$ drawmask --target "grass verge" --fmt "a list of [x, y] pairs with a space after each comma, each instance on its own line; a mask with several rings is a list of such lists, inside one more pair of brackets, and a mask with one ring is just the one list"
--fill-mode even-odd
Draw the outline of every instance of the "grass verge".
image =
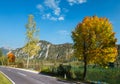
[[9, 81], [0, 71], [0, 84], [12, 84], [11, 81]]

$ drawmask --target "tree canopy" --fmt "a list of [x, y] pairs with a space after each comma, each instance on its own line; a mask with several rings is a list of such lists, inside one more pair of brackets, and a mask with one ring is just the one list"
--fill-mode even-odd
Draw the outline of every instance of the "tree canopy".
[[92, 16], [94, 17], [85, 17], [82, 22], [77, 25], [75, 29], [72, 33], [72, 37], [74, 44], [74, 53], [76, 57], [80, 60], [83, 60], [85, 64], [85, 68], [86, 66], [86, 65], [90, 63], [95, 64], [104, 65], [108, 63], [109, 62], [114, 62], [116, 60], [117, 52], [116, 43], [117, 39], [115, 37], [115, 32], [113, 32], [113, 27], [109, 20], [106, 18], [99, 18], [96, 16]]
[[12, 52], [8, 52], [7, 57], [8, 55], [8, 61], [12, 63], [13, 62], [15, 62], [15, 56]]
[[39, 31], [36, 27], [36, 22], [34, 20], [34, 16], [33, 15], [29, 15], [28, 19], [28, 23], [26, 25], [26, 43], [24, 47], [23, 48], [24, 54], [25, 52], [28, 56], [27, 63], [27, 69], [28, 67], [29, 61], [29, 57], [34, 56], [36, 56], [37, 55], [39, 50], [40, 50], [40, 46], [38, 45], [39, 41], [39, 37], [38, 33]]

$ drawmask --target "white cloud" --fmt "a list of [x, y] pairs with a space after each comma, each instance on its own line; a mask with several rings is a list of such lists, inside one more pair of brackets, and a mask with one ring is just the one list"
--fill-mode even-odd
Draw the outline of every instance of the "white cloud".
[[46, 18], [50, 18], [51, 16], [51, 14], [49, 12], [47, 15], [46, 13]]
[[46, 14], [42, 15], [42, 19], [47, 19], [55, 21], [59, 21], [57, 20], [61, 21], [65, 19], [64, 18], [63, 16], [57, 17], [51, 15], [51, 13]]
[[78, 0], [78, 1], [80, 4], [85, 3], [88, 1], [86, 0]]
[[68, 4], [71, 5], [71, 6], [75, 4], [79, 4], [86, 3], [88, 1], [86, 0], [66, 0], [70, 3]]
[[61, 16], [57, 19], [61, 21], [62, 20], [64, 20], [64, 18], [65, 17]]
[[36, 7], [38, 10], [43, 11], [44, 9], [44, 7], [40, 4], [39, 3]]
[[55, 15], [59, 16], [61, 12], [61, 8], [59, 6], [60, 1], [58, 0], [45, 0], [44, 4], [51, 9], [52, 9]]
[[66, 8], [61, 9], [66, 13], [70, 11]]
[[57, 21], [58, 18], [54, 17], [51, 17], [50, 20]]
[[[64, 7], [65, 8], [60, 7], [60, 4], [61, 0], [44, 0], [44, 2], [40, 4], [39, 3], [36, 7], [39, 11], [38, 15], [39, 14], [42, 18], [42, 19], [46, 19], [56, 21], [61, 21], [65, 20], [65, 16], [64, 18], [66, 12], [67, 13], [69, 10], [68, 9]], [[80, 4], [85, 3], [88, 1], [86, 0], [66, 0], [70, 6], [74, 5], [75, 4]]]
[[55, 21], [57, 21], [58, 18], [54, 17], [49, 13], [48, 14], [44, 14], [42, 17], [43, 19], [47, 19]]
[[54, 14], [58, 16], [60, 15], [61, 11], [61, 10], [62, 9], [58, 8], [54, 10]]
[[49, 19], [51, 16], [51, 14], [49, 13], [47, 14], [42, 15], [42, 18], [45, 19]]
[[67, 36], [71, 34], [66, 30], [60, 30], [57, 32], [61, 35]]
[[[63, 17], [64, 14], [60, 12], [64, 12], [65, 11], [61, 9], [59, 5], [60, 4], [60, 0], [43, 0], [45, 1], [41, 4], [39, 4], [35, 7], [39, 10], [40, 13], [39, 14], [41, 15], [42, 19], [46, 19], [56, 21], [60, 20], [59, 21], [65, 20], [64, 19], [64, 15]], [[66, 8], [66, 10], [67, 10], [67, 9]]]

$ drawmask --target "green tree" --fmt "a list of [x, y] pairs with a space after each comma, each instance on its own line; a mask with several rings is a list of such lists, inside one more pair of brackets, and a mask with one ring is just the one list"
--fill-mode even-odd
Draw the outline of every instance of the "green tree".
[[0, 57], [3, 55], [2, 50], [1, 48], [0, 51]]
[[27, 69], [29, 66], [29, 60], [31, 56], [36, 56], [37, 55], [39, 50], [40, 50], [40, 46], [38, 45], [39, 39], [38, 31], [39, 33], [39, 31], [36, 27], [36, 22], [32, 19], [34, 19], [34, 16], [33, 15], [29, 15], [28, 22], [26, 25], [26, 41], [27, 41], [24, 47], [23, 48], [24, 53], [26, 53], [28, 57], [27, 58]]
[[2, 49], [0, 49], [0, 61], [3, 66], [3, 56]]
[[94, 17], [85, 17], [82, 22], [78, 24], [74, 31], [72, 33], [72, 37], [74, 44], [74, 54], [78, 59], [83, 61], [84, 63], [84, 70], [83, 75], [83, 79], [84, 81], [86, 77], [87, 67], [87, 66], [89, 63], [102, 65], [106, 65], [110, 62], [114, 62], [116, 59], [117, 54], [116, 41], [117, 41], [115, 37], [115, 32], [114, 34], [112, 25], [107, 18], [99, 18], [96, 16], [92, 16]]

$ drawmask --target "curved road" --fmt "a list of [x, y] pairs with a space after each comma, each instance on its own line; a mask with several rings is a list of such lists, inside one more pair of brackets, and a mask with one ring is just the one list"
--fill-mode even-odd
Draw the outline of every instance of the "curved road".
[[73, 83], [62, 81], [59, 80], [54, 77], [44, 75], [30, 72], [17, 69], [13, 68], [4, 67], [0, 67], [0, 71], [1, 71], [5, 74], [12, 80], [16, 83], [14, 84], [76, 84], [74, 83]]

